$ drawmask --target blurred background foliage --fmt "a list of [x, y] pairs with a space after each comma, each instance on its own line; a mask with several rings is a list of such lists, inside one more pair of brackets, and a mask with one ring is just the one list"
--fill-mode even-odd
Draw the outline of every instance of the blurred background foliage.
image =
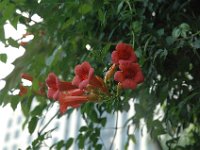
[[[87, 138], [94, 139], [89, 142], [91, 148], [99, 149], [103, 148], [101, 144], [96, 144], [100, 135], [101, 129], [107, 122], [106, 117], [102, 115], [106, 112], [111, 113], [118, 111], [129, 111], [129, 99], [134, 97], [136, 114], [127, 120], [125, 125], [132, 124], [139, 127], [140, 121], [143, 118], [147, 126], [148, 131], [153, 139], [164, 149], [196, 149], [200, 148], [200, 83], [200, 4], [198, 0], [117, 0], [37, 0], [0, 0], [0, 40], [8, 46], [19, 47], [19, 43], [11, 38], [5, 40], [3, 27], [7, 20], [16, 28], [19, 22], [27, 26], [27, 33], [34, 35], [34, 39], [25, 45], [26, 50], [25, 54], [14, 62], [15, 68], [11, 75], [5, 78], [6, 82], [6, 86], [0, 93], [0, 104], [5, 105], [10, 103], [14, 110], [20, 104], [26, 119], [24, 126], [28, 125], [30, 133], [33, 133], [38, 120], [44, 110], [52, 104], [46, 99], [31, 93], [26, 97], [21, 97], [8, 94], [19, 87], [21, 73], [25, 72], [30, 74], [35, 78], [34, 82], [44, 82], [49, 72], [55, 72], [61, 79], [69, 81], [73, 78], [74, 74], [73, 70], [75, 65], [87, 60], [95, 69], [95, 73], [102, 77], [111, 65], [111, 52], [115, 49], [115, 45], [119, 42], [123, 42], [131, 44], [134, 48], [145, 77], [145, 82], [139, 86], [134, 91], [128, 90], [121, 91], [122, 97], [117, 96], [115, 84], [112, 79], [108, 85], [113, 96], [104, 98], [108, 101], [96, 104], [90, 103], [82, 104], [81, 111], [83, 116], [87, 121], [87, 126], [80, 128], [80, 135], [77, 137], [78, 147], [83, 148]], [[42, 133], [31, 146], [34, 150], [44, 138], [46, 133]], [[70, 146], [74, 139], [70, 139], [67, 141], [61, 141], [57, 143], [57, 147]], [[155, 118], [155, 109], [159, 106], [163, 113], [162, 118]], [[39, 15], [44, 21], [37, 23], [30, 18], [35, 14]], [[35, 96], [39, 103], [35, 108], [30, 109]], [[15, 12], [16, 10], [29, 13], [29, 18]], [[4, 54], [0, 54], [0, 61], [6, 62], [7, 56]], [[33, 83], [32, 88], [38, 89], [38, 85]], [[133, 135], [127, 135], [129, 140], [133, 139]], [[85, 49], [87, 44], [91, 46], [90, 50]], [[34, 21], [34, 25], [29, 24]], [[99, 125], [97, 129], [95, 123]]]

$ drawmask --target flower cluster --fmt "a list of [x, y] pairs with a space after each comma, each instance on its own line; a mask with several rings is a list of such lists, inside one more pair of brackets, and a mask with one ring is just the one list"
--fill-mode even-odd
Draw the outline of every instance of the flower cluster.
[[72, 82], [63, 81], [59, 80], [57, 76], [53, 73], [49, 74], [46, 80], [46, 82], [48, 89], [47, 97], [54, 100], [59, 101], [60, 107], [60, 113], [64, 113], [69, 106], [75, 108], [81, 106], [79, 105], [88, 101], [98, 101], [99, 97], [99, 94], [107, 94], [107, 89], [105, 83], [104, 83], [102, 78], [99, 77], [94, 75], [94, 70], [89, 63], [85, 61], [85, 62], [76, 66], [74, 72], [75, 70], [75, 76], [72, 81]]
[[[134, 90], [136, 88], [137, 84], [141, 83], [144, 81], [144, 77], [140, 67], [138, 63], [137, 64], [137, 59], [136, 54], [135, 54], [133, 49], [130, 45], [123, 43], [118, 43], [114, 51], [112, 53], [112, 62], [113, 64], [109, 70], [106, 75], [105, 80], [108, 80], [114, 73], [114, 80], [118, 82], [119, 87], [127, 89], [129, 88]], [[116, 69], [117, 66], [119, 69], [116, 73], [114, 70]]]
[[[68, 107], [72, 107], [74, 108], [78, 107], [83, 103], [90, 101], [95, 102], [99, 101], [104, 96], [111, 96], [105, 83], [113, 77], [114, 77], [114, 80], [118, 82], [118, 87], [126, 89], [135, 89], [138, 84], [144, 82], [144, 77], [141, 70], [140, 66], [137, 62], [137, 58], [132, 47], [130, 45], [123, 43], [119, 43], [116, 47], [112, 54], [112, 65], [105, 75], [104, 80], [100, 76], [95, 75], [94, 70], [89, 63], [85, 61], [81, 64], [77, 65], [74, 70], [75, 75], [72, 81], [64, 81], [59, 79], [53, 72], [49, 73], [46, 79], [46, 84], [48, 89], [46, 94], [48, 98], [59, 102], [60, 108], [60, 112], [63, 113], [67, 110]], [[20, 85], [20, 91], [19, 95], [21, 96], [25, 95], [28, 91], [27, 87]], [[32, 82], [34, 78], [27, 74], [22, 74], [22, 78], [26, 79]], [[39, 95], [44, 95], [44, 89], [41, 83], [39, 83], [40, 90], [36, 91]]]

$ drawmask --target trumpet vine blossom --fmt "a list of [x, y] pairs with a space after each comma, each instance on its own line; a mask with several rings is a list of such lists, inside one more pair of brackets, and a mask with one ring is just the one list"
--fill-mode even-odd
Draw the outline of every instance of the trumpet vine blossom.
[[71, 107], [75, 108], [78, 107], [83, 103], [90, 101], [98, 100], [98, 96], [93, 93], [89, 93], [89, 94], [83, 90], [79, 89], [72, 89], [74, 90], [70, 90], [64, 93], [61, 93], [59, 97], [60, 111], [62, 113], [63, 113], [68, 109], [66, 108]]
[[58, 78], [54, 73], [50, 73], [47, 78], [46, 80], [46, 84], [48, 88], [47, 97], [52, 99], [57, 100], [59, 99], [59, 96], [60, 92], [67, 90], [75, 89], [76, 87], [77, 86], [73, 86], [71, 82], [62, 81], [61, 82]]
[[83, 61], [83, 63], [76, 66], [74, 72], [75, 70], [75, 76], [72, 82], [72, 84], [77, 86], [81, 89], [86, 89], [87, 86], [90, 85], [94, 87], [94, 88], [98, 88], [103, 92], [107, 92], [107, 90], [104, 83], [102, 78], [99, 77], [94, 75], [94, 70], [89, 63], [85, 61], [84, 63]]
[[[116, 47], [112, 54], [112, 60], [113, 64], [107, 72], [104, 77], [105, 83], [102, 78], [94, 74], [94, 68], [92, 68], [90, 64], [86, 61], [80, 64], [76, 65], [74, 71], [75, 75], [72, 81], [70, 82], [60, 80], [53, 72], [49, 73], [46, 79], [46, 85], [48, 88], [47, 93], [47, 97], [54, 100], [59, 102], [60, 108], [60, 112], [63, 114], [67, 109], [69, 107], [75, 108], [80, 106], [82, 104], [89, 101], [96, 102], [100, 100], [105, 96], [111, 96], [107, 88], [106, 81], [111, 79], [114, 74], [114, 80], [118, 82], [119, 87], [126, 88], [135, 89], [138, 84], [144, 81], [144, 77], [141, 70], [140, 66], [137, 62], [137, 58], [132, 47], [125, 43], [119, 43]], [[39, 83], [39, 90], [34, 93], [44, 96], [45, 92], [44, 83]], [[20, 91], [19, 95], [22, 96], [28, 93], [28, 88], [20, 84]], [[32, 76], [28, 74], [22, 73], [21, 78], [28, 80], [32, 82], [34, 80]]]
[[119, 82], [121, 86], [121, 87], [126, 89], [129, 88], [133, 90], [136, 88], [137, 84], [142, 83], [144, 81], [144, 77], [140, 67], [138, 63], [125, 62], [121, 61], [119, 66], [120, 70], [121, 71], [117, 71], [114, 76], [114, 80]]
[[118, 65], [119, 65], [119, 63], [121, 60], [126, 61], [133, 62], [137, 62], [137, 58], [135, 52], [134, 54], [134, 49], [129, 45], [125, 43], [121, 43], [117, 44], [117, 45], [115, 49], [116, 50], [112, 52], [112, 63]]

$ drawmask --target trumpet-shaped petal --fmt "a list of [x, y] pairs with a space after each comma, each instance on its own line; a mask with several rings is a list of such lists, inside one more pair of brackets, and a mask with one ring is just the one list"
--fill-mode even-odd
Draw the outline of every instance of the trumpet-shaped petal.
[[92, 85], [94, 87], [99, 89], [103, 92], [107, 92], [107, 89], [104, 82], [103, 83], [103, 79], [99, 77], [94, 75], [94, 70], [88, 62], [84, 62], [81, 64], [76, 66], [75, 69], [75, 76], [72, 82], [72, 84], [80, 88], [81, 89], [86, 89], [87, 86]]
[[98, 95], [92, 91], [91, 90], [88, 94], [88, 90], [86, 93], [84, 90], [78, 89], [72, 89], [74, 90], [70, 90], [64, 93], [60, 93], [59, 97], [60, 111], [62, 113], [63, 113], [68, 109], [66, 108], [71, 107], [75, 108], [78, 107], [83, 103], [87, 102], [88, 101], [97, 101], [98, 99]]
[[73, 83], [69, 82], [63, 81], [60, 81], [58, 78], [54, 73], [50, 73], [47, 78], [46, 81], [46, 82], [48, 89], [47, 97], [55, 100], [58, 100], [60, 92], [69, 90], [74, 89], [77, 87], [71, 84]]
[[76, 86], [72, 85], [72, 83], [71, 82], [61, 81], [59, 79], [57, 85], [59, 90], [62, 91], [69, 90], [77, 88]]
[[122, 87], [128, 89], [126, 88], [135, 89], [137, 85], [137, 83], [133, 80], [129, 79], [125, 79], [121, 84]]
[[77, 86], [81, 89], [87, 88], [86, 87], [89, 83], [92, 78], [94, 78], [94, 70], [88, 62], [83, 62], [83, 63], [76, 66], [75, 69], [75, 76], [72, 82], [72, 84]]
[[[61, 93], [59, 97], [60, 111], [62, 113], [63, 113], [68, 109], [66, 108], [71, 107], [75, 108], [78, 107], [83, 103], [87, 102], [88, 101], [88, 97], [82, 93], [85, 93], [79, 89], [74, 89], [76, 90], [72, 90], [65, 94], [66, 93]], [[70, 94], [72, 95], [69, 95]]]
[[80, 96], [84, 94], [84, 91], [80, 89], [75, 89], [67, 91], [67, 94], [71, 96]]
[[114, 76], [115, 81], [118, 81], [120, 84], [122, 88], [129, 88], [134, 90], [136, 88], [137, 84], [138, 84], [144, 81], [144, 77], [142, 72], [139, 66], [140, 65], [136, 63], [126, 62], [120, 62], [120, 63], [119, 67], [121, 71], [117, 71]]
[[59, 94], [58, 85], [58, 80], [57, 76], [53, 73], [50, 73], [47, 78], [46, 80], [46, 84], [48, 88], [48, 90], [47, 97], [55, 100], [58, 100], [59, 96], [58, 98]]
[[131, 62], [137, 62], [137, 58], [135, 52], [134, 54], [134, 49], [129, 45], [125, 43], [119, 43], [118, 45], [117, 43], [117, 47], [116, 45], [115, 51], [112, 52], [112, 61], [113, 63], [118, 65], [120, 60]]

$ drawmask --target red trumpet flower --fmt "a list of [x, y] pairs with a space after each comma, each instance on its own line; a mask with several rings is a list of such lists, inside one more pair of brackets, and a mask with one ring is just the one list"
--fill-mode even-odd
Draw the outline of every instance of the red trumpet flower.
[[75, 70], [75, 76], [72, 82], [72, 84], [77, 86], [81, 89], [87, 88], [85, 87], [89, 84], [90, 80], [92, 80], [93, 77], [94, 79], [94, 70], [90, 65], [88, 62], [83, 62], [83, 63], [76, 66], [74, 72]]
[[134, 52], [133, 48], [129, 45], [124, 43], [119, 43], [118, 45], [117, 43], [116, 50], [112, 52], [112, 62], [117, 65], [118, 65], [120, 60], [128, 61], [133, 62], [137, 62], [137, 58], [135, 53]]
[[103, 92], [107, 92], [107, 88], [106, 88], [102, 78], [99, 77], [94, 75], [94, 70], [88, 62], [83, 62], [83, 63], [76, 66], [75, 69], [75, 76], [72, 82], [72, 84], [77, 86], [81, 89], [85, 89], [88, 85], [92, 85], [94, 87], [98, 88]]
[[91, 92], [88, 96], [83, 90], [79, 89], [75, 89], [67, 91], [64, 93], [65, 92], [60, 93], [59, 98], [60, 108], [60, 112], [63, 113], [67, 110], [68, 107], [72, 107], [74, 108], [78, 107], [83, 103], [88, 102], [86, 101], [91, 101], [98, 100], [98, 96], [96, 94], [92, 93]]
[[77, 87], [75, 86], [74, 86], [70, 83], [72, 82], [60, 81], [58, 78], [54, 73], [49, 73], [49, 74], [46, 80], [46, 84], [48, 88], [48, 90], [47, 97], [55, 100], [58, 100], [60, 92], [62, 91], [74, 89]]
[[129, 88], [134, 90], [136, 88], [137, 84], [138, 84], [144, 81], [144, 77], [140, 67], [139, 64], [135, 63], [121, 61], [119, 67], [121, 71], [117, 71], [114, 76], [114, 79], [120, 83], [122, 88]]

